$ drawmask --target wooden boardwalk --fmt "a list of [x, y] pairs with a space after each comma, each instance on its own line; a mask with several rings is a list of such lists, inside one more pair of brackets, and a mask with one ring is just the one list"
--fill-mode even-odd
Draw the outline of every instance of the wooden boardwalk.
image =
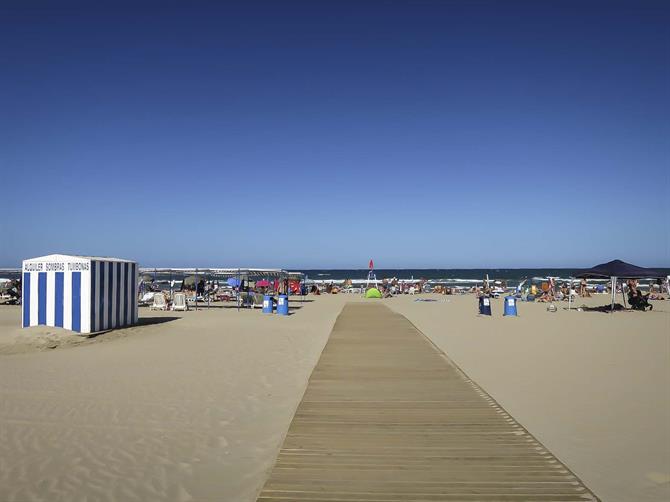
[[519, 501], [523, 500], [580, 501], [597, 499], [574, 475], [480, 388], [465, 375], [403, 316], [395, 313], [380, 303], [349, 303], [342, 311], [310, 380], [303, 399], [296, 412], [271, 474], [257, 500], [264, 502], [278, 501], [363, 502], [470, 500]]

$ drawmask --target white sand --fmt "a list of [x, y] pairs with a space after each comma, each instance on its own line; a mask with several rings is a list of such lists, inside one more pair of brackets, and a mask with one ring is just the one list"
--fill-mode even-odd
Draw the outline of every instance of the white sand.
[[[327, 302], [314, 302], [289, 318], [269, 318], [258, 311], [214, 310], [177, 314], [178, 320], [123, 331], [129, 336], [79, 346], [0, 357], [0, 498], [3, 502], [36, 500], [61, 501], [96, 500], [136, 501], [169, 500], [253, 501], [272, 464], [312, 371], [339, 311]], [[0, 307], [2, 338], [7, 343], [20, 319], [18, 309]], [[142, 316], [175, 317], [173, 313], [150, 313], [142, 309]], [[42, 333], [45, 328], [34, 328], [23, 333]]]
[[[311, 372], [342, 305], [352, 296], [318, 296], [289, 318], [268, 317], [258, 312], [217, 309], [179, 314], [142, 312], [141, 316], [178, 318], [169, 322], [116, 331], [89, 341], [46, 328], [19, 329], [20, 310], [0, 305], [0, 501], [50, 500], [180, 500], [253, 501], [267, 476]], [[407, 317], [585, 481], [605, 501], [669, 500], [670, 496], [670, 302], [657, 303], [653, 313], [547, 313], [542, 305], [520, 304], [521, 318], [501, 319], [499, 304], [495, 302], [493, 319], [474, 316], [475, 300], [471, 297], [438, 297], [437, 303], [417, 303], [407, 296], [383, 301]], [[44, 333], [59, 332], [56, 342]]]
[[[440, 303], [420, 303], [401, 298], [389, 300], [390, 306], [407, 317], [523, 425], [563, 461], [604, 501], [670, 501], [670, 302], [654, 302], [654, 312], [624, 312], [613, 314], [567, 311], [547, 312], [545, 304], [519, 303], [519, 318], [502, 318], [502, 300], [493, 300], [493, 317], [476, 317], [476, 300], [471, 297], [439, 297]], [[591, 306], [609, 303], [605, 294], [586, 300]]]

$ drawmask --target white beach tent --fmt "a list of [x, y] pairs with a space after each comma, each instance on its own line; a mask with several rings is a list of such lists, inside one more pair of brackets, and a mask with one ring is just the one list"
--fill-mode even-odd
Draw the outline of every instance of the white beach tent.
[[60, 327], [80, 333], [88, 333], [135, 324], [138, 318], [137, 285], [138, 266], [135, 262], [114, 258], [54, 254], [23, 261], [22, 271], [23, 313], [23, 327], [42, 325]]

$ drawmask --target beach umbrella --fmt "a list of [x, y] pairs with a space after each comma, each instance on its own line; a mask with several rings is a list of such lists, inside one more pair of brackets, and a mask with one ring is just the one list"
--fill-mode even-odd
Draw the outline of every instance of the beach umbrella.
[[365, 294], [365, 298], [374, 298], [379, 299], [383, 298], [381, 293], [378, 289], [373, 287], [373, 288], [368, 289]]
[[227, 284], [231, 287], [239, 287], [241, 282], [240, 279], [233, 277], [232, 277], [227, 280]]

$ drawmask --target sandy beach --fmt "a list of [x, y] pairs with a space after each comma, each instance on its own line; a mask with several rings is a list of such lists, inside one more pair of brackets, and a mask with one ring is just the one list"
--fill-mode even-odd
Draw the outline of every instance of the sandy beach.
[[[670, 302], [656, 302], [652, 312], [624, 312], [613, 315], [591, 312], [546, 311], [546, 304], [519, 304], [519, 318], [501, 318], [502, 300], [493, 300], [493, 318], [474, 316], [474, 300], [470, 297], [441, 297], [449, 303], [419, 303], [400, 298], [391, 300], [388, 305], [407, 317], [509, 412], [583, 480], [603, 501], [661, 501], [670, 499]], [[602, 305], [607, 303], [607, 295], [595, 295], [576, 304]]]
[[[179, 500], [253, 501], [267, 478], [295, 410], [339, 312], [347, 301], [365, 301], [356, 296], [340, 294], [311, 297], [288, 317], [265, 316], [258, 311], [218, 308], [184, 313], [139, 311], [143, 325], [110, 332], [88, 340], [53, 328], [19, 329], [20, 308], [0, 305], [0, 501], [47, 500]], [[584, 481], [604, 501], [661, 501], [670, 498], [670, 302], [656, 302], [652, 313], [628, 312], [611, 315], [592, 312], [547, 312], [544, 304], [520, 304], [518, 318], [501, 318], [501, 300], [493, 300], [494, 317], [477, 317], [474, 297], [421, 295], [437, 302], [415, 302], [416, 297], [406, 295], [382, 301], [406, 317]], [[607, 303], [605, 295], [588, 299], [590, 305]]]
[[[14, 352], [24, 350], [23, 354], [3, 356], [0, 365], [1, 422], [0, 463], [0, 501], [153, 500], [253, 500], [271, 465], [309, 377], [339, 311], [329, 301], [306, 303], [300, 313], [288, 318], [266, 318], [257, 310], [216, 309], [178, 314], [141, 311], [142, 317], [165, 322], [110, 333], [82, 346], [73, 347], [67, 343], [57, 349], [11, 344]], [[1, 308], [3, 339], [8, 340], [19, 320], [19, 308]], [[38, 337], [43, 328], [29, 329]]]
[[3, 76], [0, 139], [3, 215], [0, 228], [0, 502], [670, 502], [670, 178], [668, 170], [670, 1], [561, 2], [557, 1], [157, 2], [5, 2], [0, 6]]

